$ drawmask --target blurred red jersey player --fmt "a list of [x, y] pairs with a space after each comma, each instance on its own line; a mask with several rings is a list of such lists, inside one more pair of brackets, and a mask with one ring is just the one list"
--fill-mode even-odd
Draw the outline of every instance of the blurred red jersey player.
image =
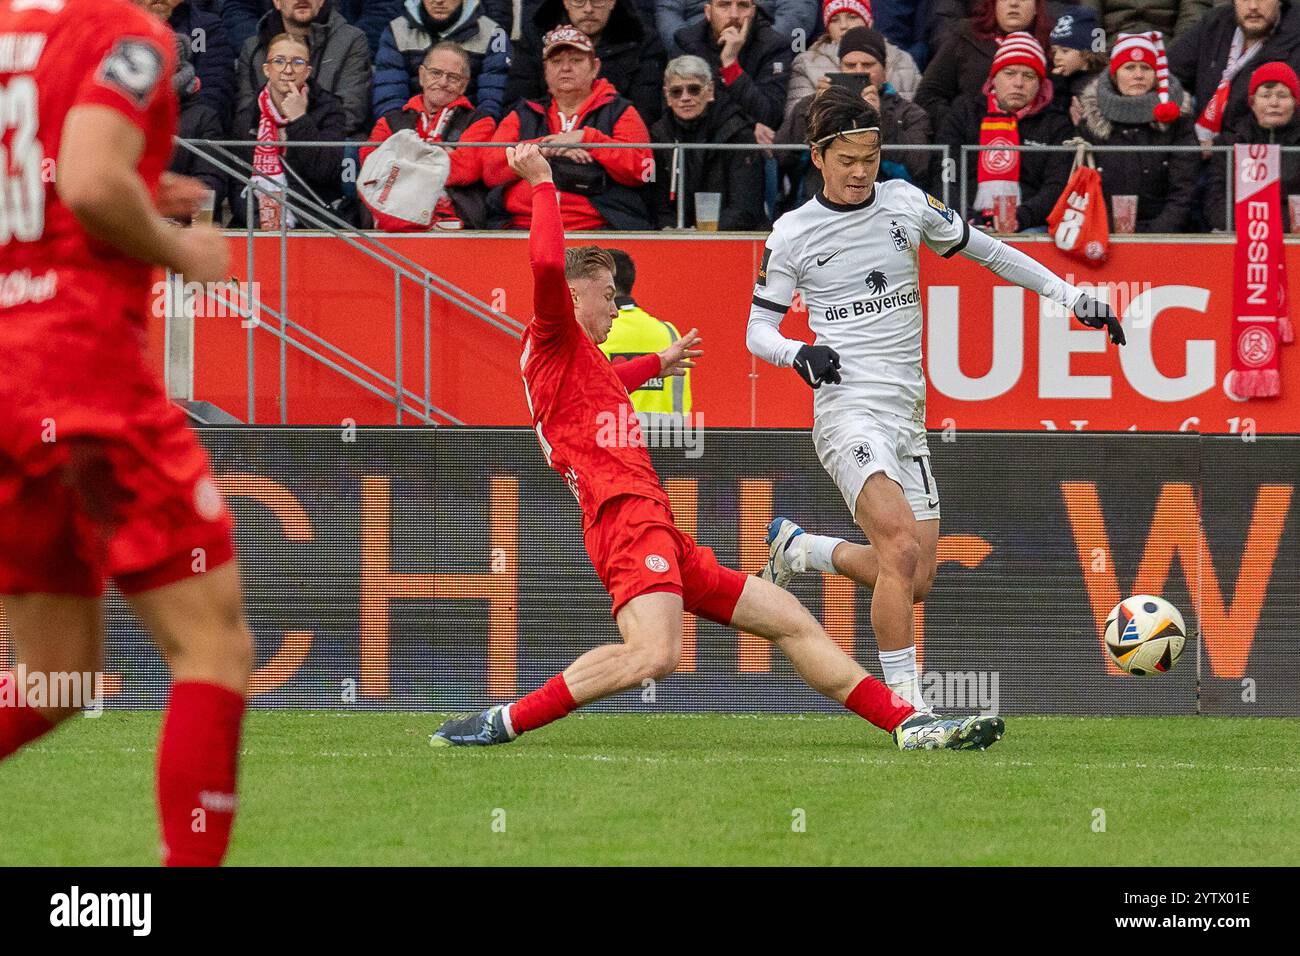
[[[679, 530], [640, 433], [627, 389], [657, 370], [612, 366], [597, 346], [606, 338], [616, 314], [612, 256], [595, 246], [565, 250], [557, 195], [544, 149], [530, 142], [506, 151], [511, 168], [533, 187], [530, 255], [534, 278], [534, 316], [525, 333], [521, 368], [537, 436], [549, 465], [563, 477], [582, 509], [585, 544], [594, 568], [612, 598], [612, 609], [622, 640], [590, 650], [540, 688], [517, 701], [446, 721], [431, 738], [435, 746], [500, 745], [568, 714], [579, 706], [672, 674], [680, 661], [684, 611], [772, 640], [810, 686], [891, 734], [901, 749], [986, 746], [994, 740], [994, 724], [979, 717], [946, 719], [919, 713], [868, 673], [839, 647], [792, 594], [767, 581], [721, 566], [712, 552]], [[688, 346], [662, 359], [665, 371], [699, 353]]]
[[36, 698], [19, 675], [96, 672], [103, 662], [102, 596], [107, 579], [113, 579], [157, 643], [174, 677], [158, 752], [157, 785], [165, 864], [216, 865], [224, 856], [234, 815], [237, 753], [252, 656], [227, 510], [204, 453], [145, 361], [142, 348], [153, 269], [167, 266], [190, 281], [209, 282], [225, 277], [229, 255], [224, 237], [210, 226], [180, 229], [161, 217], [195, 212], [203, 187], [167, 173], [178, 111], [172, 83], [176, 57], [174, 33], [141, 4], [123, 0], [0, 0], [0, 122], [7, 165], [0, 166], [0, 351], [6, 368], [0, 378], [0, 589], [17, 667], [0, 676], [0, 759], [50, 730], [84, 702]]

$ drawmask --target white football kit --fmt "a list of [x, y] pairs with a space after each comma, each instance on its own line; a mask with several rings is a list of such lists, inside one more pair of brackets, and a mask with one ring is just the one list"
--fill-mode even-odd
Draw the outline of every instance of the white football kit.
[[834, 204], [822, 193], [778, 219], [768, 239], [756, 283], [746, 340], [751, 353], [777, 366], [791, 366], [802, 343], [780, 335], [779, 326], [798, 289], [818, 344], [832, 347], [840, 356], [842, 384], [823, 384], [814, 394], [814, 443], [821, 462], [838, 487], [852, 513], [863, 485], [872, 474], [881, 471], [900, 485], [918, 521], [939, 517], [939, 494], [930, 468], [925, 426], [925, 384], [921, 346], [923, 320], [917, 256], [922, 243], [946, 258], [959, 252], [997, 273], [1070, 309], [1083, 293], [1023, 254], [969, 226], [953, 211], [909, 182], [894, 180], [876, 183], [868, 200], [856, 205]]

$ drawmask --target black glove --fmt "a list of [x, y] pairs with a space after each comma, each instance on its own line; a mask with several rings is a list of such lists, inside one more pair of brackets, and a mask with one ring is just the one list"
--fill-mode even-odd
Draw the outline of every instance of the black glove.
[[841, 383], [839, 354], [828, 346], [804, 344], [799, 350], [794, 360], [793, 367], [809, 386], [815, 390], [825, 383], [837, 384]]
[[1109, 304], [1084, 293], [1076, 303], [1073, 310], [1076, 317], [1086, 326], [1097, 329], [1107, 328], [1111, 342], [1121, 346], [1125, 344], [1126, 338], [1118, 317], [1112, 311]]

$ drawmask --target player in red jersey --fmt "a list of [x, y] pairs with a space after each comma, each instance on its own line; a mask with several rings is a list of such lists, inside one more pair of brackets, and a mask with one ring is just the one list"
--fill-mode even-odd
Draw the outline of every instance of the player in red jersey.
[[166, 865], [215, 865], [222, 862], [234, 817], [237, 753], [252, 656], [228, 514], [205, 454], [145, 361], [142, 347], [153, 268], [165, 266], [196, 282], [225, 277], [230, 254], [223, 236], [209, 225], [182, 230], [161, 217], [196, 212], [202, 185], [164, 173], [172, 153], [178, 108], [172, 85], [176, 54], [174, 34], [166, 24], [129, 0], [0, 0], [0, 129], [6, 158], [0, 169], [0, 353], [6, 366], [0, 378], [0, 590], [16, 667], [0, 676], [0, 759], [46, 733], [84, 702], [38, 696], [32, 674], [81, 675], [103, 669], [102, 593], [111, 577], [155, 640], [174, 678], [158, 747], [157, 790]]
[[[1002, 735], [1000, 718], [975, 716], [944, 718], [918, 713], [844, 653], [793, 595], [771, 583], [719, 565], [711, 550], [677, 529], [668, 500], [637, 428], [609, 428], [611, 422], [637, 422], [626, 386], [633, 370], [616, 370], [596, 346], [605, 339], [615, 316], [612, 257], [596, 246], [566, 250], [550, 165], [535, 143], [506, 150], [511, 168], [533, 186], [530, 240], [535, 315], [524, 335], [521, 368], [538, 439], [549, 464], [564, 478], [582, 508], [585, 543], [595, 569], [613, 599], [613, 613], [623, 641], [590, 650], [539, 689], [515, 702], [446, 721], [430, 739], [436, 746], [502, 744], [566, 715], [581, 705], [668, 675], [678, 669], [684, 611], [772, 640], [810, 686], [890, 733], [901, 749], [986, 747]], [[611, 434], [626, 435], [626, 441], [607, 440]]]

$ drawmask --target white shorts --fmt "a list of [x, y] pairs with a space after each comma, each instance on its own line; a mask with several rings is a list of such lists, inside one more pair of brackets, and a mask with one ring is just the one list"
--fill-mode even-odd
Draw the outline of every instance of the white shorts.
[[887, 415], [874, 416], [868, 412], [837, 413], [815, 417], [813, 432], [814, 445], [823, 467], [835, 482], [852, 515], [863, 485], [872, 474], [883, 472], [900, 486], [917, 520], [937, 519], [940, 515], [939, 496], [936, 481], [930, 472], [927, 436], [924, 426], [910, 420]]

